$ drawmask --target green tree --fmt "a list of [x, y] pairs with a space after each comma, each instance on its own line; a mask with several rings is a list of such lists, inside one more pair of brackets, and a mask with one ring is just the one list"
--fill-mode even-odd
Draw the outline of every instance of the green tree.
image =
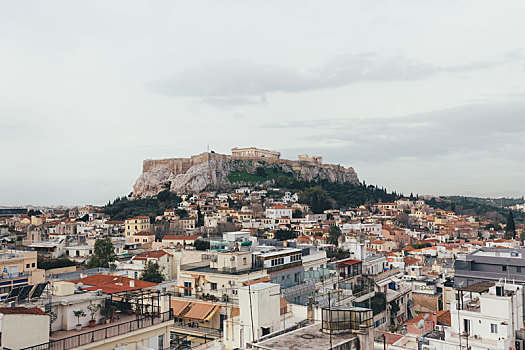
[[505, 235], [507, 239], [514, 238], [516, 238], [516, 228], [513, 213], [512, 211], [509, 211], [507, 218], [505, 230]]
[[32, 216], [38, 216], [42, 214], [43, 213], [39, 210], [35, 210], [32, 209], [28, 210], [27, 215], [31, 217]]
[[154, 283], [160, 283], [164, 281], [166, 277], [162, 274], [162, 270], [158, 263], [150, 261], [149, 260], [146, 264], [144, 269], [140, 277], [140, 280], [146, 281]]
[[93, 268], [100, 267], [109, 268], [111, 264], [115, 261], [116, 257], [114, 251], [114, 247], [109, 237], [102, 239], [97, 239], [95, 243], [93, 255], [89, 261], [88, 266], [89, 268]]
[[300, 193], [300, 198], [301, 202], [308, 204], [313, 213], [319, 214], [324, 212], [323, 211], [330, 208], [328, 192], [319, 186], [314, 186], [316, 187], [311, 187], [306, 189]]
[[284, 175], [278, 175], [275, 181], [277, 186], [280, 187], [286, 188], [290, 185], [291, 181], [290, 178]]
[[340, 228], [337, 226], [331, 226], [329, 230], [329, 236], [328, 240], [329, 244], [334, 244], [332, 245], [338, 246], [339, 244], [339, 240], [342, 234]]
[[282, 241], [296, 238], [297, 236], [295, 232], [290, 230], [284, 230], [280, 229], [276, 231], [274, 235], [274, 238], [280, 241]]
[[201, 211], [200, 205], [198, 205], [197, 208], [197, 221], [196, 225], [197, 227], [201, 227], [204, 226], [204, 216]]
[[157, 194], [157, 199], [161, 202], [165, 202], [171, 198], [171, 195], [169, 189], [167, 189], [162, 191]]
[[210, 249], [210, 241], [202, 240], [198, 239], [200, 240], [195, 240], [194, 245], [195, 249], [198, 250], [204, 251]]
[[294, 210], [292, 214], [292, 218], [302, 218], [303, 216], [303, 214], [301, 210], [299, 209], [295, 209], [297, 210]]

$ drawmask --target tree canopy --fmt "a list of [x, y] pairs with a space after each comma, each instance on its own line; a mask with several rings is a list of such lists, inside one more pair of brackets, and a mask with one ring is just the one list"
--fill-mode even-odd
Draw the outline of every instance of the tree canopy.
[[329, 239], [328, 237], [329, 244], [334, 244], [332, 245], [338, 246], [339, 244], [339, 240], [342, 234], [340, 228], [337, 226], [331, 226], [329, 230]]
[[330, 208], [329, 197], [327, 192], [323, 188], [319, 186], [314, 186], [316, 187], [311, 187], [306, 189], [300, 193], [300, 198], [301, 202], [308, 204], [313, 213], [318, 214], [323, 213], [325, 210]]
[[162, 274], [162, 270], [159, 264], [155, 262], [149, 261], [146, 264], [144, 269], [142, 273], [141, 272], [140, 280], [146, 281], [154, 283], [160, 283], [164, 281], [166, 277]]
[[282, 241], [296, 238], [297, 236], [295, 232], [290, 230], [284, 230], [280, 229], [276, 231], [274, 235], [274, 238], [280, 241]]
[[109, 237], [102, 239], [97, 239], [95, 243], [93, 255], [89, 261], [88, 266], [89, 268], [93, 268], [100, 267], [109, 268], [111, 263], [112, 263], [116, 260], [116, 256], [114, 252], [114, 247]]

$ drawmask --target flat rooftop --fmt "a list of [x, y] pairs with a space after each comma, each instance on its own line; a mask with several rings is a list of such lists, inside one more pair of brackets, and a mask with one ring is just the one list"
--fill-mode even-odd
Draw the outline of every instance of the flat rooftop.
[[[319, 323], [305, 327], [280, 335], [268, 339], [257, 343], [253, 344], [254, 348], [292, 350], [317, 349], [330, 349], [330, 335], [321, 332], [321, 324]], [[349, 333], [345, 334], [332, 334], [332, 348], [340, 345], [356, 339], [356, 335]]]

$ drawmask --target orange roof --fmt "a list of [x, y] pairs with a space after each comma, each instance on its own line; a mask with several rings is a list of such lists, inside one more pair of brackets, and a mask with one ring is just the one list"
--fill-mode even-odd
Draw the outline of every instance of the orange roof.
[[111, 294], [120, 292], [124, 291], [139, 290], [145, 288], [156, 286], [157, 284], [145, 281], [130, 278], [121, 276], [115, 276], [109, 275], [98, 274], [79, 279], [71, 282], [77, 283], [81, 282], [85, 286], [87, 286], [82, 289], [94, 291], [101, 289], [103, 293]]
[[163, 241], [166, 240], [195, 240], [201, 238], [201, 236], [197, 235], [166, 235], [163, 237]]
[[337, 265], [351, 265], [363, 262], [361, 260], [357, 260], [348, 258], [348, 259], [341, 260], [336, 262]]
[[8, 307], [4, 308], [0, 308], [0, 314], [26, 314], [41, 315], [45, 315], [45, 312], [38, 308], [34, 308], [16, 307]]
[[170, 255], [170, 254], [163, 250], [158, 250], [160, 251], [152, 251], [140, 254], [134, 257], [134, 260], [147, 260], [147, 258], [159, 258], [165, 255]]
[[134, 236], [155, 236], [155, 234], [150, 232], [144, 231], [139, 232], [132, 235]]
[[437, 312], [437, 321], [443, 325], [447, 325], [450, 326], [451, 324], [451, 315], [450, 310], [445, 310]]

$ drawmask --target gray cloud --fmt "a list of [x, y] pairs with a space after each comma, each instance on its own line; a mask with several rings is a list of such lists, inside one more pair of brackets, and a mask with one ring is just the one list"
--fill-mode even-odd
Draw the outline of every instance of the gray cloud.
[[283, 130], [294, 129], [303, 135], [302, 140], [313, 145], [309, 152], [325, 152], [335, 161], [367, 161], [382, 162], [408, 158], [418, 161], [442, 158], [459, 155], [468, 159], [473, 154], [477, 157], [491, 155], [491, 159], [504, 159], [508, 161], [525, 160], [525, 103], [520, 102], [487, 105], [472, 105], [420, 114], [388, 118], [365, 118], [320, 120], [303, 123], [282, 123], [271, 125], [262, 125], [261, 128], [274, 128]]
[[522, 59], [519, 54], [508, 55], [504, 60], [485, 62], [471, 62], [467, 64], [449, 65], [439, 65], [422, 62], [402, 56], [383, 57], [370, 53], [340, 56], [322, 66], [307, 72], [285, 67], [278, 67], [241, 61], [215, 61], [211, 63], [198, 64], [183, 71], [171, 78], [154, 84], [154, 89], [159, 92], [173, 96], [201, 98], [201, 102], [221, 107], [242, 104], [249, 104], [257, 101], [245, 97], [262, 96], [269, 93], [280, 92], [300, 92], [330, 88], [336, 88], [360, 82], [389, 82], [410, 81], [424, 79], [442, 73], [453, 73], [475, 71], [491, 68], [505, 63]]

